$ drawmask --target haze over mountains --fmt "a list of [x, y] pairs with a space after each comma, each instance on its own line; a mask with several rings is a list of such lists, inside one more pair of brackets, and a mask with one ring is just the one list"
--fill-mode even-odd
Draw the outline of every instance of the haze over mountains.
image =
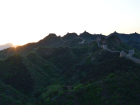
[[13, 44], [9, 43], [2, 45], [0, 45], [0, 50], [2, 50], [10, 47], [14, 47]]
[[[116, 32], [112, 33], [108, 36], [103, 35], [99, 34], [93, 35], [87, 32], [84, 32], [78, 36], [76, 33], [68, 33], [62, 37], [58, 36], [54, 34], [50, 34], [43, 39], [35, 43], [29, 43], [23, 46], [11, 47], [0, 51], [0, 104], [3, 105], [17, 105], [55, 105], [114, 105], [112, 104], [121, 105], [132, 105], [134, 104], [139, 105], [140, 103], [139, 99], [140, 97], [139, 93], [140, 89], [140, 65], [136, 63], [131, 60], [124, 57], [120, 57], [120, 53], [123, 49], [128, 55], [130, 49], [134, 49], [135, 53], [131, 56], [140, 59], [140, 49], [136, 46], [139, 42], [140, 35], [136, 33], [128, 35], [126, 34], [120, 34]], [[108, 50], [105, 49], [103, 45], [107, 45]]]

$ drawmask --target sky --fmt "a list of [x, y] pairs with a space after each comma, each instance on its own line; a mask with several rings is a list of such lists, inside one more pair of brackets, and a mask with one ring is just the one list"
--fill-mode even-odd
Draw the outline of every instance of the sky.
[[42, 39], [50, 33], [54, 33], [58, 35], [62, 36], [69, 32], [75, 32], [79, 34], [85, 31], [85, 30], [93, 34], [95, 33], [98, 34], [102, 34], [107, 35], [115, 31], [119, 32], [120, 33], [132, 33], [136, 32], [140, 33], [140, 0], [0, 0], [0, 44], [12, 43], [15, 45], [22, 45], [31, 42], [36, 42]]

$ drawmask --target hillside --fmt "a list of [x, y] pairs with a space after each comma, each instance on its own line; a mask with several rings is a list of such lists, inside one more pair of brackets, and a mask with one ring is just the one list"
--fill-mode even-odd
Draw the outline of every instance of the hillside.
[[[127, 54], [129, 50], [134, 48], [131, 46], [129, 46], [125, 43], [118, 37], [114, 35], [110, 35], [107, 37], [97, 35], [95, 41], [94, 38], [90, 40], [90, 34], [84, 31], [84, 34], [80, 36], [78, 36], [74, 33], [71, 34], [69, 33], [62, 38], [53, 34], [51, 34], [43, 39], [36, 43], [31, 43], [15, 48], [9, 48], [0, 52], [1, 57], [0, 66], [0, 104], [11, 105], [19, 104], [38, 105], [102, 105], [110, 105], [114, 104], [116, 105], [120, 104], [125, 105], [139, 105], [140, 103], [139, 99], [140, 97], [139, 93], [140, 89], [140, 78], [139, 80], [140, 72], [140, 65], [135, 63], [129, 59], [124, 57], [120, 57], [120, 51], [124, 50]], [[140, 53], [138, 49], [134, 49], [135, 53], [132, 57], [140, 58]], [[109, 50], [104, 49], [103, 45], [106, 45]], [[85, 34], [88, 34], [88, 36], [84, 35]]]
[[129, 46], [133, 46], [132, 47], [137, 49], [140, 50], [140, 42], [134, 41], [130, 41], [125, 44], [128, 44]]
[[13, 105], [18, 105], [24, 103], [22, 104], [26, 104], [30, 102], [31, 102], [31, 98], [30, 98], [23, 94], [18, 91], [9, 85], [7, 85], [3, 83], [0, 81], [0, 105], [10, 105], [8, 104]]
[[[95, 60], [95, 55], [97, 56], [98, 54], [99, 53], [95, 54], [94, 57], [95, 61], [94, 62], [91, 58], [87, 58], [82, 65], [75, 65], [75, 66], [72, 71], [66, 73], [64, 74], [68, 77], [69, 76], [70, 78], [65, 78], [67, 81], [64, 86], [63, 83], [58, 83], [49, 87], [46, 88], [46, 92], [43, 93], [40, 98], [41, 101], [36, 102], [41, 105], [44, 104], [44, 105], [48, 103], [51, 104], [57, 104], [55, 103], [62, 105], [71, 104], [76, 105], [95, 104], [107, 105], [108, 104], [118, 103], [119, 104], [122, 100], [122, 104], [127, 104], [138, 103], [139, 105], [139, 96], [137, 93], [139, 90], [139, 84], [138, 86], [139, 80], [138, 78], [139, 74], [139, 70], [140, 66], [136, 64], [131, 61], [124, 58], [119, 58], [117, 53], [115, 54], [106, 52], [103, 51]], [[130, 92], [130, 95], [128, 96], [126, 92]], [[135, 82], [138, 85], [134, 85]], [[128, 81], [131, 80], [131, 82]]]

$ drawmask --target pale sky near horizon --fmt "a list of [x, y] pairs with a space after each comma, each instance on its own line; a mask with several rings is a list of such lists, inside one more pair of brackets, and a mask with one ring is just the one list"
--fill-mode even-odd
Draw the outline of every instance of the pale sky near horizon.
[[115, 31], [119, 32], [120, 33], [132, 33], [136, 32], [140, 33], [140, 0], [0, 0], [0, 44], [10, 43], [22, 45], [27, 43], [30, 42], [35, 42], [43, 38], [49, 34], [50, 33], [56, 33], [56, 35], [60, 35], [62, 36], [66, 34], [68, 32], [75, 32], [79, 34], [86, 30], [87, 31], [93, 34], [95, 33], [99, 34], [101, 33], [105, 35], [107, 35]]

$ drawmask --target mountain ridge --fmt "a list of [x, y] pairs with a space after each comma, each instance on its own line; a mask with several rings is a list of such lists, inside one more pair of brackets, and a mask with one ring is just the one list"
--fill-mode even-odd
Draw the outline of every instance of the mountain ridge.
[[[140, 96], [137, 94], [140, 90], [140, 79], [138, 78], [140, 75], [139, 68], [140, 70], [140, 65], [135, 63], [131, 60], [124, 57], [120, 57], [120, 53], [123, 49], [127, 54], [130, 49], [134, 49], [135, 52], [134, 57], [140, 58], [140, 51], [130, 46], [125, 43], [117, 36], [113, 34], [109, 35], [108, 37], [100, 35], [96, 35], [91, 38], [91, 34], [85, 31], [81, 38], [75, 34], [77, 33], [72, 33], [72, 37], [70, 33], [63, 38], [54, 34], [51, 34], [43, 39], [36, 43], [29, 43], [25, 45], [14, 48], [10, 48], [0, 51], [0, 91], [2, 92], [2, 99], [0, 96], [0, 100], [4, 100], [0, 104], [4, 104], [6, 99], [10, 101], [12, 105], [16, 104], [43, 105], [75, 105], [98, 104], [102, 105], [115, 104], [123, 104], [125, 105], [134, 103], [139, 104], [139, 100]], [[6, 91], [7, 87], [1, 88], [1, 83], [9, 87], [8, 89], [10, 92], [14, 92], [13, 89], [18, 92], [12, 95], [14, 95], [11, 99], [11, 95], [12, 94], [7, 94]], [[112, 51], [104, 50], [104, 46], [105, 46]], [[126, 93], [130, 93], [129, 97]], [[120, 52], [114, 52], [118, 50]], [[24, 97], [24, 99], [18, 97]], [[86, 36], [87, 33], [89, 37]], [[1, 91], [2, 89], [5, 91]], [[5, 104], [8, 105], [8, 103]]]

